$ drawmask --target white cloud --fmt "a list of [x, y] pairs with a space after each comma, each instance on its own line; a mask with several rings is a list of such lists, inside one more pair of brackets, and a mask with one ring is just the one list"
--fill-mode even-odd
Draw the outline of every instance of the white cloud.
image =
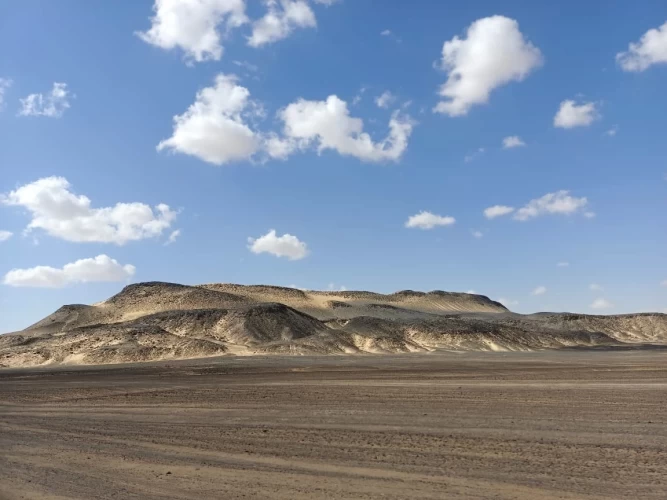
[[347, 287], [343, 286], [342, 285], [338, 287], [335, 283], [329, 283], [328, 288], [329, 291], [347, 291]]
[[447, 226], [455, 224], [455, 218], [450, 216], [442, 216], [431, 213], [427, 211], [421, 211], [420, 213], [409, 217], [404, 227], [411, 228], [417, 228], [427, 230], [432, 229], [437, 226]]
[[497, 217], [506, 215], [513, 212], [515, 209], [512, 207], [501, 205], [497, 205], [486, 208], [483, 213], [487, 219], [492, 219]]
[[589, 285], [589, 289], [592, 291], [602, 291], [603, 289], [604, 288], [600, 285], [595, 283]]
[[244, 87], [238, 85], [236, 77], [232, 75], [217, 74], [214, 87], [206, 87], [197, 93], [195, 101], [184, 114], [175, 116], [173, 135], [168, 139], [161, 141], [157, 147], [157, 151], [168, 150], [194, 156], [212, 164], [219, 165], [235, 161], [250, 159], [261, 148], [261, 137], [246, 124], [246, 119], [261, 115], [261, 106], [250, 99], [250, 92]]
[[569, 267], [569, 262], [563, 261], [557, 263], [557, 267]]
[[616, 135], [619, 129], [618, 125], [614, 125], [614, 126], [605, 132], [605, 135], [612, 137]]
[[89, 242], [112, 243], [122, 245], [130, 241], [157, 236], [170, 227], [177, 214], [165, 204], [158, 204], [153, 211], [149, 205], [137, 202], [131, 203], [118, 203], [112, 207], [92, 208], [90, 199], [83, 195], [77, 195], [70, 191], [70, 184], [64, 177], [47, 177], [22, 186], [6, 195], [0, 195], [0, 203], [11, 206], [20, 206], [28, 210], [32, 218], [25, 232], [40, 228], [51, 236], [74, 242]]
[[587, 126], [600, 117], [594, 102], [576, 104], [574, 100], [565, 100], [561, 102], [560, 107], [554, 118], [554, 126], [556, 127], [568, 129], [580, 126]]
[[74, 96], [67, 90], [67, 83], [54, 83], [51, 91], [45, 95], [40, 93], [30, 94], [26, 98], [20, 99], [21, 105], [20, 116], [42, 116], [56, 118], [61, 117], [66, 110], [70, 107], [69, 99]]
[[613, 307], [613, 304], [603, 298], [597, 298], [599, 299], [594, 300], [592, 304], [590, 306], [591, 309], [608, 309]]
[[544, 286], [537, 286], [531, 293], [531, 295], [538, 296], [543, 295], [547, 292], [547, 288]]
[[464, 159], [465, 162], [468, 163], [472, 161], [478, 157], [484, 154], [485, 150], [485, 148], [481, 147], [479, 149], [474, 152], [465, 156]]
[[471, 231], [472, 236], [478, 239], [482, 238], [483, 237], [483, 233], [481, 231], [477, 230], [472, 230], [474, 231]]
[[13, 82], [11, 79], [5, 78], [0, 78], [0, 110], [2, 110], [4, 106], [4, 99], [6, 91], [10, 88]]
[[392, 31], [388, 29], [384, 29], [380, 34], [383, 36], [388, 36], [392, 35]]
[[519, 301], [503, 298], [502, 297], [496, 300], [503, 305], [508, 308], [511, 306], [514, 306], [519, 305]]
[[169, 245], [175, 242], [180, 235], [182, 230], [178, 229], [173, 231], [172, 232], [169, 236], [167, 242], [166, 240], [165, 245]]
[[379, 96], [375, 97], [375, 102], [378, 107], [386, 109], [397, 99], [390, 91], [385, 91]]
[[588, 212], [584, 212], [584, 217], [591, 219], [596, 217], [596, 213], [591, 211], [586, 211]]
[[309, 252], [306, 243], [301, 241], [295, 236], [287, 234], [278, 237], [275, 230], [271, 229], [267, 234], [256, 239], [248, 238], [248, 247], [254, 254], [268, 253], [278, 257], [286, 257], [290, 260], [297, 260], [302, 259], [307, 256]]
[[571, 215], [582, 210], [588, 202], [586, 197], [576, 198], [569, 195], [569, 191], [565, 190], [561, 190], [553, 193], [549, 193], [539, 198], [531, 200], [528, 204], [518, 210], [513, 218], [520, 221], [525, 221], [546, 214], [554, 214]]
[[471, 294], [476, 294], [476, 291], [471, 289], [472, 290], [468, 290], [464, 293]]
[[265, 16], [253, 23], [252, 35], [248, 39], [248, 44], [253, 47], [257, 47], [283, 39], [289, 36], [295, 28], [316, 27], [317, 23], [314, 13], [306, 1], [302, 0], [267, 0], [268, 11]]
[[525, 142], [518, 136], [508, 136], [503, 139], [503, 148], [506, 149], [519, 147], [526, 146]]
[[332, 94], [324, 101], [309, 101], [302, 99], [290, 104], [278, 113], [279, 118], [284, 122], [284, 139], [293, 143], [293, 149], [306, 149], [314, 145], [320, 154], [325, 149], [332, 149], [343, 155], [353, 156], [363, 161], [378, 162], [388, 160], [398, 161], [406, 149], [414, 124], [409, 116], [394, 112], [389, 122], [389, 135], [380, 142], [373, 142], [369, 134], [363, 131], [363, 119], [350, 117], [347, 103]]
[[639, 72], [643, 71], [655, 64], [667, 63], [667, 21], [663, 25], [656, 29], [651, 29], [646, 32], [637, 43], [634, 42], [630, 43], [628, 51], [616, 54], [616, 61], [624, 71]]
[[4, 230], [0, 230], [0, 242], [2, 242], [6, 241], [12, 237], [13, 235], [14, 234], [10, 231]]
[[457, 36], [443, 44], [441, 67], [448, 72], [448, 80], [440, 87], [439, 94], [446, 99], [437, 104], [434, 111], [453, 116], [466, 115], [472, 106], [487, 103], [491, 92], [496, 88], [513, 81], [521, 81], [533, 70], [542, 65], [542, 56], [540, 50], [524, 39], [516, 20], [497, 15], [480, 19], [472, 23], [467, 30], [467, 38], [461, 39]]
[[148, 31], [136, 33], [142, 40], [150, 44], [166, 50], [178, 48], [184, 51], [187, 61], [200, 62], [210, 60], [219, 60], [223, 53], [220, 28], [224, 35], [232, 29], [240, 26], [248, 21], [245, 12], [245, 0], [156, 0], [153, 8], [155, 15], [151, 19], [151, 26]]
[[96, 257], [78, 260], [73, 263], [66, 264], [63, 268], [55, 268], [48, 266], [38, 266], [26, 269], [13, 269], [4, 276], [3, 283], [7, 285], [18, 287], [34, 287], [59, 288], [70, 284], [92, 282], [110, 282], [123, 281], [133, 276], [135, 272], [135, 267], [131, 265], [121, 265], [114, 259], [102, 254]]

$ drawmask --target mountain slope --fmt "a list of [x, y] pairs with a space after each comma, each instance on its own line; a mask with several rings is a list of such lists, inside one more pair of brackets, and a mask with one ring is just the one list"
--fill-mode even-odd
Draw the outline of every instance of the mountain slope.
[[307, 291], [282, 287], [215, 284], [191, 286], [157, 282], [132, 284], [105, 301], [91, 305], [67, 305], [23, 331], [0, 336], [0, 366], [24, 366], [69, 363], [115, 363], [213, 356], [225, 354], [340, 354], [416, 352], [439, 349], [458, 350], [521, 351], [580, 347], [608, 347], [649, 343], [667, 345], [667, 315], [657, 313], [611, 316], [545, 313], [524, 316], [512, 313], [500, 304], [480, 295], [438, 291], [428, 292], [403, 291], [391, 294], [351, 291], [345, 292]]

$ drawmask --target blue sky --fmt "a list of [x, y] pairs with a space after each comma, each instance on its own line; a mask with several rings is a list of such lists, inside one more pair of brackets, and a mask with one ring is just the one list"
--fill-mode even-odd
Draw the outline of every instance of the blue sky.
[[[66, 303], [94, 303], [118, 291], [125, 283], [156, 280], [193, 284], [209, 282], [264, 283], [318, 289], [331, 287], [392, 292], [400, 289], [474, 291], [506, 302], [516, 312], [555, 310], [606, 314], [667, 309], [667, 240], [665, 203], [667, 191], [667, 5], [663, 1], [558, 3], [483, 2], [457, 7], [444, 2], [308, 1], [203, 0], [186, 16], [180, 1], [95, 2], [27, 0], [0, 4], [0, 84], [2, 99], [0, 118], [0, 252], [0, 332], [21, 329]], [[484, 210], [498, 205], [514, 211], [489, 219]]]

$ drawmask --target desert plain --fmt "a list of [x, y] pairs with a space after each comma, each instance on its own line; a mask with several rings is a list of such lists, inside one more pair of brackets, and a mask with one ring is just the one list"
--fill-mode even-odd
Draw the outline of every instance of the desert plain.
[[0, 370], [0, 499], [127, 498], [173, 499], [208, 498], [329, 499], [495, 498], [500, 499], [600, 499], [619, 498], [664, 499], [667, 492], [667, 351], [659, 349], [568, 350], [515, 353], [481, 352], [340, 356], [249, 356], [105, 366], [70, 366]]

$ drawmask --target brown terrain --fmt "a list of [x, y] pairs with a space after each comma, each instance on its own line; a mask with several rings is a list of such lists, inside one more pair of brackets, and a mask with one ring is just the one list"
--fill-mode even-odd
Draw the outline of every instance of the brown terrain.
[[278, 287], [219, 284], [192, 286], [163, 283], [139, 283], [96, 305], [68, 305], [23, 331], [0, 337], [0, 499], [286, 499], [552, 499], [667, 499], [667, 314], [596, 316], [560, 313], [515, 314], [484, 296], [457, 293], [405, 291], [387, 295], [364, 292], [317, 292]]
[[387, 295], [368, 292], [320, 292], [270, 286], [248, 286], [228, 284], [189, 286], [168, 283], [151, 282], [131, 285], [106, 301], [92, 305], [67, 305], [23, 331], [0, 336], [0, 367], [121, 363], [231, 355], [290, 354], [346, 354], [451, 351], [530, 351], [579, 347], [613, 347], [667, 344], [667, 315], [655, 313], [603, 316], [557, 313], [522, 315], [512, 313], [500, 304], [480, 295], [434, 291], [426, 293], [407, 290]]
[[116, 366], [0, 369], [0, 499], [295, 499], [617, 499], [665, 499], [667, 490], [667, 350], [629, 349], [625, 350], [553, 350], [537, 352], [439, 352], [377, 356], [237, 356]]

